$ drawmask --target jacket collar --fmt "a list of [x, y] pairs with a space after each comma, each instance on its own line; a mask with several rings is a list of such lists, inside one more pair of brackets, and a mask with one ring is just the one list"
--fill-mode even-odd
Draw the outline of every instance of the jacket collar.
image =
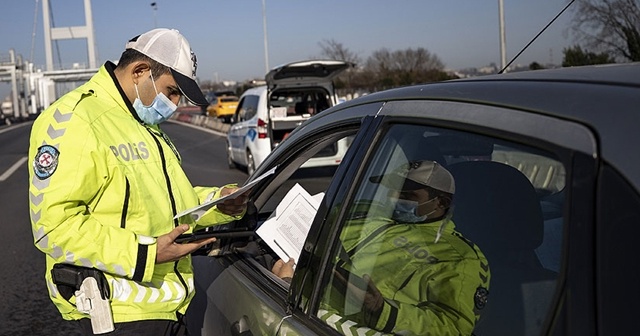
[[[98, 73], [90, 80], [104, 88], [107, 92], [120, 106], [124, 110], [128, 110], [131, 115], [140, 123], [143, 123], [133, 108], [132, 103], [128, 99], [119, 83], [114, 71], [117, 66], [113, 63], [108, 61], [99, 69]], [[116, 90], [119, 94], [115, 94]]]

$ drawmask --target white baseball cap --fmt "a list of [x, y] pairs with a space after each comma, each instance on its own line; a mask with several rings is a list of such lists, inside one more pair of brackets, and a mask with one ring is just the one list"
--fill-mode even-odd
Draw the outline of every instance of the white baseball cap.
[[138, 51], [157, 62], [170, 68], [172, 75], [183, 95], [194, 104], [206, 106], [208, 103], [195, 80], [196, 76], [197, 61], [196, 56], [191, 49], [187, 40], [175, 29], [158, 28], [139, 35], [127, 42], [126, 49], [133, 49]]
[[427, 186], [437, 190], [451, 194], [455, 194], [455, 184], [454, 179], [450, 172], [435, 161], [423, 160], [425, 161], [415, 161], [404, 164], [389, 174], [371, 177], [370, 182], [379, 183], [393, 189], [400, 190], [414, 190], [423, 188]]

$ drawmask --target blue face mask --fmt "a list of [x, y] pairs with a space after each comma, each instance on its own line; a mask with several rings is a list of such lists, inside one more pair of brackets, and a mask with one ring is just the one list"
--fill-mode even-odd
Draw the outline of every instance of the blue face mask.
[[161, 92], [158, 94], [152, 75], [151, 77], [152, 83], [157, 94], [150, 106], [146, 106], [141, 102], [136, 84], [134, 84], [137, 96], [133, 104], [133, 107], [139, 117], [145, 124], [152, 125], [156, 125], [167, 120], [174, 113], [177, 108], [177, 106]]
[[[421, 204], [416, 201], [407, 200], [403, 199], [398, 199], [397, 203], [392, 215], [392, 219], [397, 222], [406, 223], [417, 223], [425, 221], [428, 217], [437, 210], [434, 210], [427, 214], [420, 216], [416, 214], [417, 209]], [[426, 204], [436, 200], [436, 198], [434, 198], [422, 204]]]

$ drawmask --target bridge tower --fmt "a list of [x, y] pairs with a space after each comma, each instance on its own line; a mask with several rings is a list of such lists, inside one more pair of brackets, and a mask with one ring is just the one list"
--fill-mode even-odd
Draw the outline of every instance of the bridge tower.
[[96, 68], [96, 54], [92, 15], [91, 8], [91, 0], [84, 0], [85, 25], [81, 26], [55, 27], [51, 27], [50, 14], [49, 10], [50, 6], [50, 0], [42, 0], [43, 12], [43, 17], [44, 35], [46, 59], [46, 71], [54, 71], [52, 42], [53, 40], [72, 39], [86, 39], [87, 41], [89, 68]]

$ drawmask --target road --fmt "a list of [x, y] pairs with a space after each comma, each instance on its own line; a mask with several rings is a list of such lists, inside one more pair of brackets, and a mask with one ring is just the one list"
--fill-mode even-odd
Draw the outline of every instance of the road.
[[[4, 252], [0, 260], [0, 336], [9, 335], [31, 335], [72, 336], [77, 334], [68, 322], [64, 322], [48, 297], [44, 279], [45, 256], [34, 247], [28, 211], [28, 170], [32, 161], [28, 157], [28, 140], [31, 122], [26, 123], [0, 127], [0, 226], [3, 231], [0, 235], [0, 249]], [[162, 126], [175, 143], [182, 157], [185, 171], [194, 185], [220, 185], [235, 182], [244, 182], [247, 177], [246, 172], [228, 169], [223, 137], [211, 131], [173, 122], [167, 122]]]

